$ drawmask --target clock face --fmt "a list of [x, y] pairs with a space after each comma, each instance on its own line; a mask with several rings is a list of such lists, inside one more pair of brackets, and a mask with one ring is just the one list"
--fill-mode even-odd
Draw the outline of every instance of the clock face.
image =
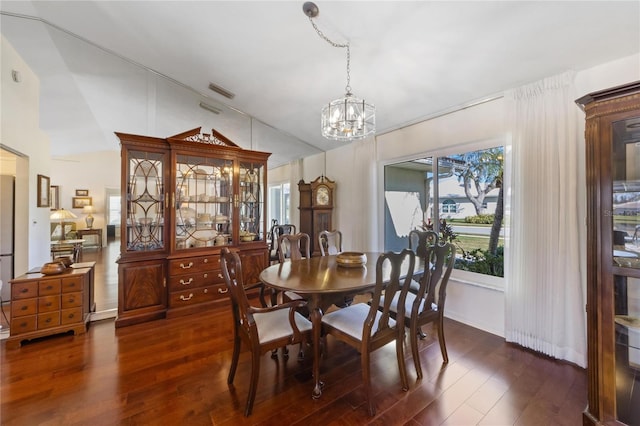
[[316, 192], [316, 204], [320, 206], [325, 206], [329, 204], [329, 197], [330, 199], [328, 187], [324, 186], [319, 186]]

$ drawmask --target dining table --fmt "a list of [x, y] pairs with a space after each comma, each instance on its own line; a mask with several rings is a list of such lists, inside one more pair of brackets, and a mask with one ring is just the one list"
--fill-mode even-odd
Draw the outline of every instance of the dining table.
[[[272, 265], [263, 270], [260, 275], [260, 280], [265, 286], [281, 292], [290, 291], [295, 293], [306, 300], [312, 324], [312, 339], [314, 387], [312, 393], [313, 399], [321, 397], [323, 384], [320, 379], [321, 331], [322, 316], [331, 305], [341, 306], [355, 296], [372, 291], [376, 284], [376, 266], [378, 258], [382, 253], [378, 252], [364, 252], [366, 258], [361, 265], [348, 264], [348, 267], [338, 262], [337, 255], [311, 257]], [[382, 270], [383, 282], [389, 280], [390, 268], [389, 262], [384, 262]], [[424, 269], [424, 261], [416, 257], [414, 273], [421, 273]], [[401, 277], [405, 277], [409, 262], [405, 260], [402, 266]]]

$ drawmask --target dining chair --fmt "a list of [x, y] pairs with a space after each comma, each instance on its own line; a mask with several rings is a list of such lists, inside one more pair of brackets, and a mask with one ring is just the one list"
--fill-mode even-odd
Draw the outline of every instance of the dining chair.
[[263, 308], [254, 307], [249, 304], [244, 286], [241, 261], [238, 253], [232, 252], [225, 246], [221, 253], [222, 273], [231, 298], [234, 323], [234, 338], [232, 359], [227, 381], [232, 386], [238, 364], [240, 351], [243, 341], [251, 354], [251, 370], [249, 391], [244, 413], [246, 417], [251, 414], [256, 392], [260, 366], [260, 357], [265, 353], [289, 344], [311, 342], [311, 323], [295, 310], [306, 305], [306, 301], [302, 300], [291, 301], [280, 305]]
[[[415, 253], [418, 258], [424, 259], [426, 255], [427, 247], [438, 243], [439, 239], [438, 233], [432, 230], [428, 230], [424, 231], [415, 229], [410, 231], [408, 236], [409, 244], [409, 248]], [[416, 274], [413, 278], [409, 291], [413, 293], [417, 293], [419, 289], [419, 282], [423, 274]]]
[[276, 222], [272, 227], [270, 231], [270, 240], [269, 255], [270, 263], [277, 262], [279, 261], [279, 243], [278, 239], [281, 235], [292, 234], [296, 234], [296, 226], [292, 224], [286, 224], [278, 225]]
[[394, 294], [390, 307], [391, 316], [396, 319], [404, 314], [405, 318], [404, 323], [409, 325], [409, 336], [413, 359], [418, 379], [423, 377], [418, 350], [418, 336], [424, 339], [424, 334], [420, 333], [420, 328], [425, 324], [433, 323], [438, 334], [439, 343], [444, 364], [448, 364], [448, 355], [446, 347], [443, 324], [447, 285], [455, 260], [456, 249], [452, 243], [436, 244], [428, 246], [425, 257], [425, 272], [420, 282], [418, 294], [408, 292], [402, 304], [403, 295], [399, 293]]
[[322, 256], [339, 254], [342, 250], [342, 235], [341, 231], [337, 230], [333, 231], [323, 230], [318, 235], [318, 240], [321, 253]]
[[[408, 391], [408, 383], [403, 350], [405, 332], [404, 303], [415, 264], [415, 255], [411, 250], [405, 249], [399, 253], [388, 252], [379, 256], [376, 265], [376, 282], [371, 301], [367, 303], [357, 303], [341, 309], [325, 314], [321, 319], [323, 333], [329, 335], [357, 349], [360, 354], [363, 380], [369, 415], [374, 416], [376, 411], [372, 393], [370, 366], [370, 354], [377, 349], [395, 340], [398, 366], [403, 390]], [[390, 315], [391, 300], [382, 298], [384, 292], [398, 293], [398, 304], [400, 312], [396, 321]], [[402, 263], [408, 262], [405, 278], [401, 278]], [[383, 266], [389, 266], [389, 274], [383, 274]]]
[[310, 236], [305, 233], [298, 233], [296, 234], [283, 234], [278, 237], [278, 252], [279, 262], [282, 263], [287, 259], [294, 260], [299, 260], [303, 258], [310, 258]]

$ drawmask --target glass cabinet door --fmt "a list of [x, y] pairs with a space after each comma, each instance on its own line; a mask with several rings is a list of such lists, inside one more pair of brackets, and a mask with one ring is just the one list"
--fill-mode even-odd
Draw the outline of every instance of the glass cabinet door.
[[126, 251], [153, 251], [165, 249], [165, 234], [164, 230], [165, 218], [165, 195], [163, 183], [165, 178], [166, 153], [129, 150], [127, 154], [127, 173], [125, 214], [124, 222], [126, 227], [125, 234], [125, 245]]
[[640, 424], [640, 117], [612, 122], [612, 192], [613, 258], [615, 274], [613, 278], [615, 337], [615, 378], [617, 419], [627, 424]]
[[175, 250], [183, 250], [202, 247], [221, 246], [233, 244], [233, 201], [234, 197], [233, 188], [233, 160], [202, 157], [184, 154], [177, 154], [176, 159], [175, 221]]
[[239, 161], [239, 192], [238, 197], [239, 219], [240, 223], [239, 230], [240, 243], [246, 243], [254, 241], [264, 241], [265, 237], [262, 227], [265, 201], [263, 196], [264, 180], [265, 175], [264, 170], [265, 167], [263, 163], [244, 161]]

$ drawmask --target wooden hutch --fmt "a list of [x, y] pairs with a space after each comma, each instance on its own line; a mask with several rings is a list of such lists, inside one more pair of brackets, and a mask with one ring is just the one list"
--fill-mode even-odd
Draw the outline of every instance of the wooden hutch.
[[640, 425], [640, 81], [630, 84], [586, 95], [576, 102], [584, 108], [586, 116], [587, 236], [587, 294], [588, 406], [583, 416], [584, 424]]
[[122, 196], [121, 251], [118, 261], [119, 293], [117, 327], [173, 316], [200, 312], [227, 299], [227, 290], [221, 273], [220, 250], [225, 246], [240, 253], [246, 283], [258, 282], [259, 273], [268, 265], [268, 250], [266, 240], [266, 190], [268, 153], [245, 150], [214, 130], [209, 134], [202, 134], [198, 128], [174, 136], [162, 138], [116, 133], [121, 143], [121, 192]]

